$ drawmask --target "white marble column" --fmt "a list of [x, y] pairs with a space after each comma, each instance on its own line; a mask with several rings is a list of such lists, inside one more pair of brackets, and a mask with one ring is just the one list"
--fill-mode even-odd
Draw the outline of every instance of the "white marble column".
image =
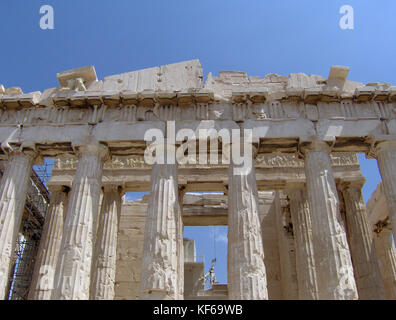
[[312, 229], [312, 224], [308, 201], [306, 196], [305, 185], [295, 185], [286, 189], [290, 202], [290, 209], [295, 243], [296, 257], [296, 266], [298, 286], [298, 296], [300, 300], [318, 300], [318, 289], [317, 284], [313, 244]]
[[184, 300], [184, 249], [183, 232], [184, 226], [182, 217], [183, 213], [183, 199], [185, 192], [183, 187], [179, 188], [178, 201], [179, 211], [177, 228], [178, 250], [177, 254], [178, 260], [178, 300]]
[[88, 144], [76, 147], [78, 155], [78, 163], [73, 182], [70, 194], [63, 235], [60, 254], [55, 279], [55, 286], [52, 299], [69, 300], [88, 300], [89, 298], [91, 265], [93, 252], [94, 230], [98, 216], [99, 202], [101, 190], [101, 185], [103, 162], [108, 153], [108, 148], [98, 143], [93, 142]]
[[377, 255], [367, 217], [366, 208], [361, 191], [362, 183], [345, 183], [340, 185], [345, 203], [346, 215], [346, 220], [351, 256], [353, 261], [354, 273], [359, 296], [359, 299], [368, 300], [372, 300], [385, 299], [385, 291], [377, 259]]
[[339, 208], [339, 200], [330, 159], [330, 149], [327, 143], [322, 141], [313, 141], [302, 149], [305, 155], [305, 170], [306, 176], [307, 194], [312, 220], [312, 233], [314, 248], [315, 264], [317, 272], [317, 281], [318, 285], [319, 299], [337, 300], [350, 299], [357, 299], [358, 297], [351, 258], [344, 225]]
[[178, 291], [178, 237], [177, 233], [179, 218], [178, 189], [178, 183], [177, 164], [156, 164], [152, 166], [151, 180], [152, 184], [148, 207], [145, 230], [144, 240], [143, 255], [142, 260], [140, 298], [144, 300], [173, 300], [179, 298]]
[[387, 228], [383, 228], [379, 233], [375, 233], [373, 237], [376, 249], [379, 262], [380, 269], [385, 288], [386, 298], [392, 300], [396, 300], [396, 251], [394, 242], [392, 238], [392, 231]]
[[279, 249], [280, 263], [281, 279], [280, 279], [282, 291], [282, 298], [285, 300], [294, 300], [298, 299], [298, 291], [299, 291], [297, 278], [296, 261], [294, 238], [293, 226], [291, 223], [291, 215], [285, 198], [280, 191], [276, 191], [274, 200], [276, 207], [277, 229]]
[[41, 238], [34, 270], [32, 278], [32, 282], [29, 293], [29, 300], [50, 300], [52, 293], [54, 284], [55, 272], [60, 250], [63, 232], [64, 219], [66, 215], [69, 188], [62, 186], [50, 186], [50, 205], [45, 217], [43, 232]]
[[[229, 259], [228, 268], [228, 283], [229, 299], [234, 300], [261, 300], [268, 299], [266, 272], [264, 261], [264, 254], [262, 241], [261, 228], [259, 217], [259, 204], [254, 165], [248, 166], [248, 170], [241, 170], [241, 165], [235, 165], [231, 158], [228, 174], [229, 183], [228, 188], [228, 255]], [[232, 148], [239, 145], [232, 144]]]
[[378, 165], [381, 174], [383, 185], [383, 189], [387, 200], [387, 204], [389, 209], [389, 217], [392, 225], [392, 229], [395, 240], [396, 238], [396, 141], [386, 141], [378, 144], [375, 149], [375, 153], [377, 157]]
[[120, 188], [116, 185], [105, 185], [101, 209], [97, 234], [95, 245], [91, 278], [90, 300], [113, 300], [115, 295], [115, 283], [116, 261], [117, 239], [120, 215], [121, 213], [121, 198], [122, 196]]
[[17, 151], [9, 153], [9, 159], [2, 177], [0, 185], [0, 299], [7, 299], [8, 295], [7, 288], [11, 262], [14, 252], [26, 199], [29, 180], [32, 168], [32, 164], [35, 156], [35, 152], [31, 150], [22, 152]]

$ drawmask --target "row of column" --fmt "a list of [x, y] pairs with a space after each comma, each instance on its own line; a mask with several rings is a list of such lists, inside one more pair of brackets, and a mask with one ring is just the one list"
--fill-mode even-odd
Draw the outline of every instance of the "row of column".
[[[348, 227], [348, 237], [339, 206], [339, 198], [330, 159], [330, 148], [327, 143], [314, 141], [303, 149], [305, 158], [306, 186], [296, 185], [287, 190], [291, 203], [293, 225], [295, 226], [298, 293], [300, 299], [358, 299], [385, 299], [385, 292], [378, 265], [373, 241], [369, 227], [360, 185], [348, 184], [341, 186], [346, 205], [346, 219]], [[241, 169], [232, 162], [229, 167], [228, 274], [229, 299], [268, 299], [268, 294], [260, 222], [258, 196], [254, 166], [247, 170], [236, 170], [240, 173], [235, 175], [235, 169]], [[153, 165], [151, 196], [148, 209], [148, 219], [145, 232], [145, 245], [143, 254], [142, 291], [144, 299], [177, 299], [177, 231], [177, 222], [181, 215], [177, 209], [177, 164], [172, 165]]]
[[[330, 149], [325, 142], [314, 142], [302, 150], [305, 157], [306, 186], [291, 183], [286, 191], [290, 200], [290, 205], [296, 249], [298, 292], [300, 299], [372, 299], [394, 299], [385, 289], [384, 282], [393, 287], [395, 280], [389, 281], [389, 278], [396, 279], [396, 274], [392, 268], [387, 268], [393, 272], [386, 279], [381, 275], [380, 268], [371, 230], [368, 222], [365, 204], [361, 192], [362, 184], [351, 182], [342, 184], [338, 186], [345, 204], [345, 223], [341, 216], [339, 205], [339, 198], [329, 157]], [[390, 238], [388, 249], [394, 247], [392, 238]], [[392, 178], [392, 173], [388, 171], [387, 179]]]
[[[99, 224], [98, 219], [103, 163], [108, 154], [107, 148], [97, 142], [76, 147], [79, 161], [68, 198], [65, 189], [54, 191], [52, 197], [39, 254], [39, 260], [35, 272], [36, 280], [30, 297], [38, 299], [88, 299], [111, 298], [114, 294], [115, 251], [120, 207], [120, 195], [117, 189], [106, 190]], [[373, 260], [373, 241], [367, 237], [367, 220], [360, 190], [353, 186], [345, 186], [344, 193], [350, 237], [349, 244], [339, 208], [339, 199], [330, 160], [330, 149], [326, 142], [314, 141], [302, 149], [305, 157], [306, 187], [306, 200], [303, 191], [291, 191], [292, 216], [298, 229], [296, 237], [300, 297], [307, 299], [356, 299], [358, 295], [379, 298], [383, 296], [383, 289], [378, 284], [378, 266]], [[180, 299], [182, 295], [180, 259], [181, 252], [180, 237], [182, 229], [177, 170], [177, 164], [154, 164], [152, 170], [152, 186], [147, 217], [143, 257], [141, 287], [142, 299]], [[261, 230], [258, 212], [259, 205], [254, 165], [248, 170], [241, 170], [231, 161], [229, 168], [229, 258], [228, 270], [230, 299], [268, 299]], [[30, 150], [11, 153], [9, 162], [0, 185], [0, 292], [4, 300], [11, 259], [26, 197], [27, 186], [34, 155]], [[384, 142], [377, 147], [378, 161], [390, 210], [390, 217], [395, 235], [396, 179], [396, 147], [394, 143]], [[354, 273], [359, 274], [356, 283]]]
[[[117, 187], [104, 187], [104, 195], [100, 215], [99, 210], [103, 163], [108, 153], [107, 148], [99, 143], [92, 143], [75, 147], [78, 157], [78, 164], [72, 186], [70, 190], [66, 187], [52, 187], [51, 192], [50, 206], [46, 216], [29, 294], [29, 299], [112, 299], [114, 295], [116, 252], [118, 223], [121, 207], [121, 193]], [[26, 198], [26, 193], [34, 157], [34, 153], [22, 150], [11, 154], [0, 185], [0, 292], [2, 300], [7, 297], [6, 286], [10, 271], [10, 262], [13, 252]]]
[[[293, 223], [294, 242], [296, 251], [296, 257], [298, 289], [298, 298], [306, 300], [317, 299], [361, 299], [391, 299], [386, 293], [384, 287], [384, 281], [379, 268], [378, 257], [374, 244], [372, 233], [369, 227], [365, 205], [361, 191], [361, 185], [357, 183], [339, 185], [345, 205], [345, 221], [341, 218], [341, 214], [337, 213], [337, 221], [340, 232], [334, 234], [334, 243], [340, 246], [333, 249], [334, 254], [332, 262], [322, 248], [325, 240], [324, 231], [316, 230], [313, 224], [315, 220], [314, 214], [311, 210], [304, 185], [292, 185], [286, 190], [290, 203], [291, 216]], [[339, 263], [339, 273], [334, 272], [329, 263]], [[330, 285], [331, 280], [335, 282], [340, 279], [334, 290]], [[345, 254], [338, 253], [341, 250], [345, 250]], [[342, 257], [345, 261], [340, 261]], [[396, 276], [395, 272], [392, 277]]]

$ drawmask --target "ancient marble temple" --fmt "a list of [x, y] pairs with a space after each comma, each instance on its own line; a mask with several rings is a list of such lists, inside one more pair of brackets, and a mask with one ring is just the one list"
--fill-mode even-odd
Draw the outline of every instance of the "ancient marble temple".
[[[361, 83], [347, 80], [349, 68], [334, 65], [326, 77], [301, 73], [282, 76], [274, 74], [258, 77], [235, 71], [220, 71], [217, 77], [209, 73], [205, 80], [198, 60], [184, 62], [110, 76], [98, 81], [94, 67], [84, 67], [58, 73], [59, 86], [40, 92], [23, 93], [20, 88], [0, 88], [0, 156], [4, 169], [0, 184], [0, 295], [7, 300], [16, 242], [20, 231], [33, 165], [42, 163], [44, 158], [55, 159], [52, 176], [46, 185], [50, 193], [49, 204], [30, 282], [28, 298], [34, 300], [63, 299], [67, 300], [140, 299], [197, 299], [209, 296], [200, 282], [202, 272], [187, 239], [183, 239], [183, 226], [228, 225], [228, 284], [212, 288], [211, 297], [237, 300], [294, 299], [396, 299], [396, 260], [394, 240], [396, 225], [396, 88], [386, 83]], [[361, 192], [365, 179], [361, 174], [357, 153], [376, 159], [382, 178], [380, 208], [377, 200], [371, 200], [369, 216]], [[123, 197], [126, 192], [150, 192], [141, 201], [128, 202]], [[164, 161], [149, 163], [145, 155], [155, 146], [155, 157], [162, 153]], [[250, 165], [241, 170], [239, 150]], [[236, 133], [238, 140], [226, 139], [224, 133]], [[160, 134], [163, 140], [153, 139], [148, 132]]]

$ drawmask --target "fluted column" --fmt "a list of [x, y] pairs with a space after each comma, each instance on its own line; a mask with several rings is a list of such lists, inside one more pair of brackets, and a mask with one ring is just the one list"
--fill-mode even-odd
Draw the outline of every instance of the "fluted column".
[[387, 200], [387, 204], [389, 209], [389, 217], [391, 222], [394, 239], [396, 239], [396, 141], [386, 141], [378, 144], [375, 149], [375, 153], [377, 157], [378, 162], [378, 166], [381, 174], [383, 185], [383, 189]]
[[376, 250], [373, 242], [372, 233], [369, 227], [366, 208], [361, 191], [362, 184], [356, 183], [345, 183], [340, 186], [345, 201], [346, 219], [350, 249], [353, 262], [354, 272], [359, 298], [365, 300], [372, 300], [385, 299], [385, 293], [384, 286], [378, 264]]
[[144, 240], [141, 275], [141, 293], [140, 298], [144, 300], [152, 300], [156, 299], [165, 300], [173, 300], [179, 298], [178, 293], [178, 240], [177, 231], [179, 218], [178, 197], [178, 183], [177, 164], [160, 164], [156, 163], [152, 165], [151, 182], [152, 184], [147, 213]]
[[116, 185], [105, 185], [103, 199], [99, 221], [99, 223], [95, 245], [92, 271], [91, 290], [90, 292], [91, 300], [113, 300], [115, 295], [115, 282], [116, 260], [117, 239], [119, 222], [121, 211], [121, 189]]
[[99, 201], [100, 197], [103, 161], [108, 152], [106, 147], [98, 143], [93, 142], [88, 144], [74, 147], [78, 150], [78, 163], [73, 182], [70, 194], [66, 218], [64, 225], [64, 232], [61, 245], [61, 251], [55, 277], [55, 288], [53, 294], [53, 299], [70, 300], [89, 300], [90, 277], [92, 258], [93, 253], [94, 229], [98, 215]]
[[392, 231], [387, 228], [385, 228], [374, 234], [374, 241], [376, 249], [379, 262], [380, 269], [385, 288], [386, 298], [392, 300], [396, 300], [396, 251], [394, 242], [392, 238]]
[[[228, 192], [228, 258], [229, 256], [228, 272], [229, 300], [261, 300], [268, 299], [266, 272], [264, 261], [264, 254], [262, 241], [261, 226], [259, 218], [259, 208], [258, 193], [256, 181], [254, 164], [245, 169], [241, 170], [241, 165], [235, 165], [232, 156], [231, 159], [228, 174], [229, 183]], [[239, 147], [239, 145], [232, 144], [232, 148]]]
[[305, 153], [305, 167], [307, 190], [307, 194], [312, 220], [312, 233], [314, 248], [315, 262], [319, 295], [319, 299], [339, 300], [346, 299], [356, 299], [358, 298], [352, 263], [344, 225], [339, 208], [339, 200], [330, 159], [330, 149], [327, 143], [320, 141], [314, 141], [301, 150]]
[[51, 194], [50, 199], [50, 205], [46, 214], [43, 231], [41, 238], [34, 270], [32, 278], [32, 282], [29, 293], [29, 300], [50, 300], [54, 284], [55, 272], [60, 250], [63, 232], [64, 219], [66, 215], [68, 194], [70, 188], [62, 186], [51, 186], [50, 189]]
[[276, 206], [277, 229], [279, 249], [280, 261], [281, 280], [282, 296], [284, 300], [294, 300], [298, 299], [298, 286], [296, 266], [296, 262], [294, 238], [293, 226], [291, 222], [291, 216], [288, 205], [282, 195], [282, 200], [281, 198], [281, 191], [276, 191], [274, 201]]
[[7, 289], [8, 285], [8, 280], [10, 272], [10, 265], [14, 252], [26, 199], [28, 186], [32, 165], [35, 155], [33, 150], [21, 152], [19, 151], [11, 152], [0, 184], [0, 299], [7, 299], [8, 295]]
[[178, 260], [178, 298], [176, 299], [183, 300], [184, 298], [184, 249], [183, 232], [184, 226], [182, 217], [183, 215], [183, 199], [185, 192], [182, 186], [179, 190], [178, 199], [179, 211], [177, 228], [178, 250], [177, 254]]
[[314, 254], [314, 248], [312, 233], [312, 220], [306, 195], [305, 186], [303, 185], [295, 185], [288, 188], [286, 191], [290, 200], [290, 207], [296, 251], [296, 266], [298, 286], [298, 295], [300, 300], [318, 300], [318, 292]]

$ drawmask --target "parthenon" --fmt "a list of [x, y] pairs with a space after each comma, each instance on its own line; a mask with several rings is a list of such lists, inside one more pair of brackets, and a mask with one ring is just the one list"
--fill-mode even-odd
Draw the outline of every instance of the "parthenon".
[[[15, 271], [15, 254], [19, 235], [26, 230], [26, 210], [32, 193], [37, 192], [48, 207], [29, 209], [39, 232], [28, 235], [36, 241], [25, 298], [33, 300], [195, 299], [268, 300], [296, 299], [305, 300], [396, 299], [396, 253], [395, 249], [396, 209], [396, 87], [386, 83], [361, 83], [348, 80], [349, 67], [332, 66], [327, 77], [300, 73], [284, 76], [269, 74], [262, 78], [235, 71], [220, 71], [217, 77], [209, 73], [204, 82], [204, 74], [198, 59], [110, 76], [99, 81], [93, 66], [57, 73], [59, 86], [40, 92], [23, 93], [19, 87], [7, 88], [0, 86], [0, 155], [2, 176], [0, 184], [0, 291], [2, 299], [9, 299]], [[202, 270], [183, 234], [183, 226], [228, 225], [228, 283], [206, 292], [200, 282]], [[366, 207], [361, 190], [366, 180], [359, 169], [358, 152], [377, 160], [382, 181]], [[44, 159], [54, 159], [51, 178], [42, 186], [31, 166], [43, 164]], [[122, 198], [126, 192], [150, 192], [142, 200], [130, 202]]]

